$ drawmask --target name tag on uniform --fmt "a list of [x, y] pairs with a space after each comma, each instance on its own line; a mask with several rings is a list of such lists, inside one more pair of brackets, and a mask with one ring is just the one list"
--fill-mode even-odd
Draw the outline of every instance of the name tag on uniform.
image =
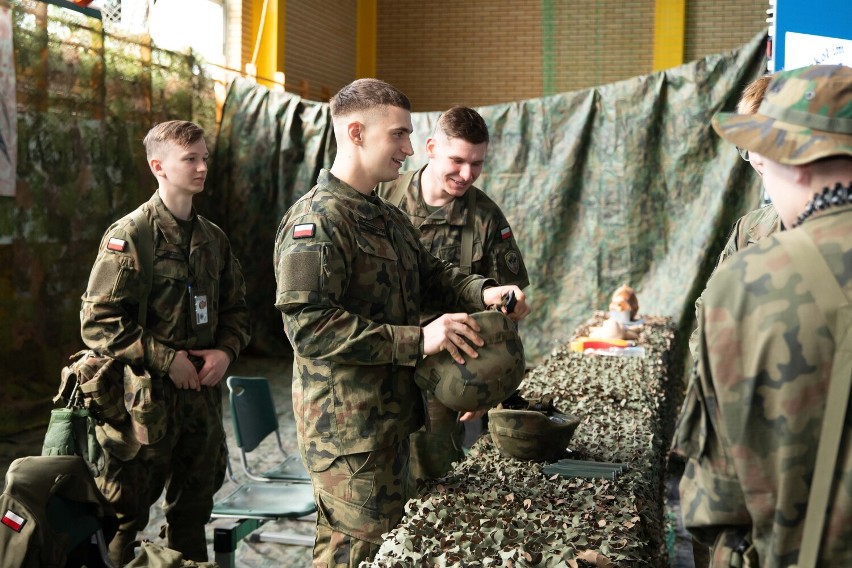
[[193, 295], [195, 312], [195, 324], [199, 326], [207, 324], [209, 320], [208, 311], [208, 299], [206, 294], [198, 294], [194, 296]]

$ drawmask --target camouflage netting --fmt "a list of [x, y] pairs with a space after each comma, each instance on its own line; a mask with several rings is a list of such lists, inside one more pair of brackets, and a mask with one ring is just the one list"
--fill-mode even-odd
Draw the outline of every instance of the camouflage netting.
[[[479, 439], [468, 456], [444, 477], [421, 486], [420, 498], [408, 501], [403, 522], [388, 534], [372, 565], [383, 567], [422, 566], [539, 566], [543, 567], [588, 566], [660, 567], [668, 565], [666, 540], [664, 482], [667, 450], [676, 411], [681, 399], [675, 384], [680, 382], [678, 359], [673, 350], [676, 325], [670, 318], [647, 316], [637, 344], [646, 348], [646, 357], [606, 357], [569, 352], [566, 345], [555, 350], [525, 378], [520, 390], [527, 399], [553, 394], [556, 409], [582, 418], [569, 446], [571, 459], [626, 463], [630, 468], [614, 480], [552, 477], [542, 474], [544, 464], [502, 457], [488, 435]], [[589, 326], [599, 324], [605, 315], [601, 312], [577, 329], [577, 335], [585, 335]]]
[[[760, 181], [735, 150], [712, 132], [709, 119], [720, 109], [732, 109], [744, 86], [762, 73], [764, 33], [740, 49], [661, 72], [587, 90], [478, 109], [488, 123], [492, 137], [480, 186], [500, 205], [510, 221], [529, 270], [533, 311], [522, 327], [529, 363], [534, 363], [561, 343], [590, 310], [607, 307], [610, 293], [624, 282], [635, 287], [647, 311], [672, 317], [684, 331], [692, 325], [694, 302], [736, 217], [760, 203]], [[327, 104], [305, 101], [288, 93], [277, 93], [244, 81], [232, 82], [225, 104], [207, 195], [208, 205], [219, 214], [248, 275], [249, 300], [255, 319], [253, 345], [264, 353], [287, 349], [279, 314], [272, 306], [275, 286], [271, 258], [275, 231], [284, 211], [311, 187], [320, 168], [330, 166], [335, 149]], [[413, 113], [415, 156], [407, 161], [404, 169], [412, 169], [425, 162], [424, 144], [438, 113]]]
[[0, 424], [0, 433], [14, 432], [46, 421], [65, 358], [81, 348], [78, 310], [101, 235], [111, 222], [146, 200], [157, 185], [147, 166], [141, 139], [154, 123], [175, 117], [196, 120], [215, 134], [215, 107], [211, 84], [192, 56], [153, 49], [141, 38], [120, 38], [104, 33], [100, 20], [40, 2], [17, 0], [12, 1], [18, 121], [18, 156], [16, 197], [0, 197], [0, 290], [0, 320], [8, 324], [0, 328], [4, 381], [4, 412]]

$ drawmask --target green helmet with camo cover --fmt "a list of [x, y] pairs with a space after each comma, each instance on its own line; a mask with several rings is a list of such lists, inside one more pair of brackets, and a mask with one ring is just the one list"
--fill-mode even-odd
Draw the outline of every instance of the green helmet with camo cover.
[[777, 72], [768, 87], [765, 97], [756, 114], [748, 115], [729, 113], [718, 113], [713, 120], [713, 126], [721, 137], [743, 149], [756, 153], [776, 162], [789, 165], [804, 165], [823, 158], [838, 156], [852, 156], [852, 68], [838, 65], [815, 65]]
[[541, 461], [558, 459], [565, 451], [580, 421], [578, 417], [557, 411], [550, 396], [544, 396], [539, 399], [528, 400], [516, 393], [488, 412], [489, 423], [488, 427], [494, 444], [502, 455], [522, 460]]
[[491, 408], [506, 398], [517, 389], [523, 378], [525, 370], [525, 361], [523, 345], [512, 320], [500, 311], [490, 310], [475, 313], [470, 316], [480, 325], [479, 335], [484, 341], [484, 346], [477, 348], [478, 358], [465, 357], [465, 364], [458, 364], [446, 350], [425, 358], [416, 366], [415, 381], [422, 390], [433, 393], [438, 400], [447, 407], [460, 412], [485, 410]]

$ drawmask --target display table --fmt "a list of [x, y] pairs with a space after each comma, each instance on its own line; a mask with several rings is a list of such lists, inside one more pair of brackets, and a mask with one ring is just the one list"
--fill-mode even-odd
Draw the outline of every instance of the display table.
[[[664, 483], [666, 458], [681, 391], [681, 374], [674, 356], [674, 323], [668, 318], [645, 316], [638, 344], [646, 348], [645, 357], [619, 357], [573, 353], [566, 346], [554, 351], [543, 363], [528, 373], [520, 389], [527, 399], [549, 393], [555, 396], [557, 410], [582, 417], [565, 458], [626, 463], [630, 468], [613, 480], [544, 476], [543, 464], [500, 456], [487, 433], [476, 442], [470, 452], [448, 475], [421, 488], [420, 497], [407, 503], [403, 520], [386, 538], [372, 566], [646, 566], [666, 566]], [[574, 337], [586, 335], [589, 326], [599, 324], [605, 315], [601, 311], [575, 331]]]

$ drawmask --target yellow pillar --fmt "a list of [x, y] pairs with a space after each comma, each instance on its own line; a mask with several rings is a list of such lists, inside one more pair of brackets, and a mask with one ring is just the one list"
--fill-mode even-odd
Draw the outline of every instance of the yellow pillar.
[[355, 72], [356, 78], [375, 77], [376, 73], [376, 36], [377, 0], [357, 0], [356, 66]]
[[685, 25], [686, 0], [656, 0], [655, 5], [654, 45], [653, 60], [653, 70], [658, 71], [681, 65], [684, 61]]
[[258, 83], [270, 87], [274, 87], [275, 72], [284, 72], [286, 0], [252, 0], [252, 37], [256, 55], [255, 63]]

